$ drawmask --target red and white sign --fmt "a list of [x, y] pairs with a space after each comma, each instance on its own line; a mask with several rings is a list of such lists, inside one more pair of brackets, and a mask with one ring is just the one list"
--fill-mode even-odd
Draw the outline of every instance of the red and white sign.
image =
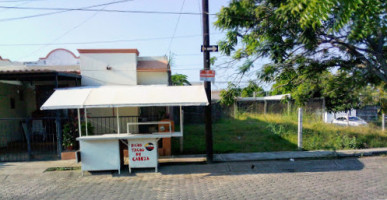
[[129, 167], [132, 168], [145, 168], [152, 167], [157, 168], [158, 161], [157, 158], [157, 140], [153, 139], [145, 139], [143, 140], [129, 140]]
[[203, 81], [209, 81], [214, 82], [215, 80], [215, 71], [213, 70], [201, 70], [200, 73], [200, 80]]

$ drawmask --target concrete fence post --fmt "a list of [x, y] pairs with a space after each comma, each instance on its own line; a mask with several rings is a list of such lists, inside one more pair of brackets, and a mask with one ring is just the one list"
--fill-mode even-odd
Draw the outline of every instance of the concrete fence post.
[[303, 110], [302, 108], [298, 108], [298, 149], [301, 150], [302, 150], [302, 126]]
[[325, 99], [323, 96], [322, 101], [322, 120], [325, 121], [325, 117], [326, 107], [325, 109], [326, 105], [325, 107], [326, 102], [325, 104]]
[[290, 99], [289, 101], [288, 99], [287, 104], [287, 110], [289, 116], [291, 112], [291, 110]]
[[383, 112], [382, 117], [382, 131], [385, 131], [385, 115]]
[[233, 110], [234, 114], [234, 117], [236, 117], [238, 110], [237, 100], [235, 100], [233, 106], [234, 110], [233, 108], [234, 112]]

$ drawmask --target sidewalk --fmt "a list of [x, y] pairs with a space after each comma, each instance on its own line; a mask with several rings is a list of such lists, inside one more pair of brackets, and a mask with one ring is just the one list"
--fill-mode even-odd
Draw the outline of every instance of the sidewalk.
[[[371, 149], [345, 150], [331, 151], [324, 150], [320, 151], [294, 151], [272, 152], [248, 153], [236, 153], [218, 154], [214, 154], [214, 162], [224, 162], [247, 161], [277, 160], [298, 159], [310, 159], [321, 158], [344, 157], [349, 157], [370, 156], [374, 155], [387, 154], [387, 148], [373, 148]], [[159, 160], [160, 163], [178, 163], [201, 162], [205, 162], [206, 158], [204, 154], [200, 154], [198, 155], [183, 155], [168, 157], [161, 157]]]

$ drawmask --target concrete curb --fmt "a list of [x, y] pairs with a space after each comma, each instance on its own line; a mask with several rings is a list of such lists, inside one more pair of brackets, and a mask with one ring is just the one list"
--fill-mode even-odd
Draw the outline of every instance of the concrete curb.
[[[319, 151], [294, 151], [272, 152], [241, 153], [214, 154], [214, 162], [230, 162], [253, 161], [278, 160], [301, 159], [308, 159], [329, 158], [352, 157], [371, 156], [383, 154], [387, 154], [387, 148], [374, 148], [370, 149], [348, 150], [331, 151], [327, 151], [323, 150]], [[206, 154], [198, 154], [196, 155], [183, 155], [168, 157], [160, 157], [159, 160], [160, 163], [185, 163], [206, 162]]]
[[294, 159], [308, 159], [321, 158], [344, 157], [351, 157], [368, 156], [384, 154], [387, 154], [387, 148], [375, 148], [371, 149], [350, 150], [328, 151], [296, 151], [274, 152], [248, 153], [240, 153], [218, 154], [214, 155], [214, 161], [219, 162], [226, 162], [247, 161], [251, 161], [274, 160], [285, 160], [293, 158]]

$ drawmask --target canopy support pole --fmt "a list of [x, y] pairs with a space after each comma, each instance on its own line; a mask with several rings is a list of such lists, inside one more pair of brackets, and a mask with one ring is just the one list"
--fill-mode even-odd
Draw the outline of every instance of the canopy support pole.
[[180, 106], [180, 131], [182, 136], [180, 138], [180, 153], [184, 152], [183, 151], [183, 129], [184, 131], [183, 126], [183, 113], [182, 106]]
[[87, 110], [85, 107], [84, 111], [85, 125], [86, 136], [88, 136], [88, 125], [87, 114]]
[[78, 124], [79, 136], [80, 138], [82, 136], [81, 125], [81, 121], [80, 117], [81, 117], [80, 113], [80, 109], [77, 109], [78, 120]]
[[119, 114], [119, 110], [117, 106], [116, 110], [117, 122], [117, 133], [120, 134], [120, 125]]

